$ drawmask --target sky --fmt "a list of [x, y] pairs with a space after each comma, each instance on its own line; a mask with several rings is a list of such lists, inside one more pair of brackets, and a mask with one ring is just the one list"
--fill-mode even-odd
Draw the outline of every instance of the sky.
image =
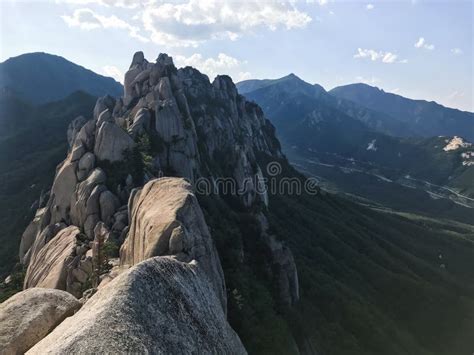
[[134, 52], [142, 50], [149, 61], [154, 61], [162, 51], [171, 55], [177, 66], [192, 65], [213, 79], [218, 74], [229, 74], [235, 82], [247, 79], [277, 78], [293, 73], [307, 82], [321, 84], [327, 91], [337, 86], [358, 82], [363, 82], [410, 98], [436, 101], [446, 106], [474, 112], [473, 33], [473, 0], [425, 1], [421, 0], [387, 1], [346, 1], [340, 0], [272, 1], [184, 0], [180, 1], [140, 0], [0, 0], [0, 61], [28, 52], [46, 52], [62, 56], [71, 61], [101, 74], [111, 76], [122, 82]]

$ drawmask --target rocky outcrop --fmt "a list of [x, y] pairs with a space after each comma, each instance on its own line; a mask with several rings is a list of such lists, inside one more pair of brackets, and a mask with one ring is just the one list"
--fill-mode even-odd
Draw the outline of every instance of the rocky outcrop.
[[91, 172], [95, 165], [95, 155], [90, 152], [87, 152], [79, 159], [77, 171], [77, 177], [79, 181], [81, 181], [88, 177], [89, 173]]
[[105, 186], [106, 176], [103, 170], [97, 167], [89, 176], [86, 180], [77, 185], [76, 190], [72, 197], [70, 197], [71, 215], [71, 220], [74, 225], [82, 227], [86, 235], [92, 238], [95, 225], [100, 221], [100, 196], [107, 190]]
[[[211, 84], [207, 77], [191, 67], [176, 69], [170, 56], [161, 53], [155, 63], [149, 63], [140, 51], [134, 55], [129, 71], [125, 74], [124, 97], [117, 100], [109, 96], [98, 99], [90, 120], [80, 117], [73, 121], [68, 130], [70, 153], [58, 169], [47, 204], [24, 233], [19, 255], [25, 264], [30, 263], [59, 231], [69, 226], [76, 226], [86, 239], [80, 242], [81, 255], [75, 254], [68, 273], [66, 289], [74, 289], [74, 294], [87, 286], [79, 283], [90, 278], [80, 271], [72, 272], [85, 262], [84, 255], [94, 242], [96, 226], [101, 222], [108, 231], [107, 240], [118, 247], [125, 241], [122, 247], [122, 265], [133, 265], [154, 255], [174, 255], [180, 260], [188, 261], [194, 258], [209, 275], [225, 309], [225, 293], [221, 268], [197, 202], [187, 186], [166, 194], [155, 181], [130, 198], [130, 205], [127, 212], [126, 203], [133, 188], [139, 188], [156, 176], [177, 175], [193, 181], [205, 177], [211, 183], [213, 192], [221, 193], [221, 187], [215, 182], [224, 177], [233, 179], [233, 190], [243, 206], [250, 209], [260, 203], [268, 205], [268, 198], [262, 188], [263, 175], [258, 156], [263, 155], [281, 159], [282, 155], [272, 126], [256, 104], [248, 102], [238, 93], [234, 84], [229, 76], [217, 76]], [[294, 266], [290, 251], [262, 233], [261, 237], [268, 246], [275, 264], [286, 270], [278, 279], [287, 281], [284, 289], [294, 290], [297, 285], [296, 272], [289, 271]], [[30, 274], [43, 273], [32, 269], [40, 266], [36, 263], [30, 268]], [[298, 296], [292, 291], [284, 299], [293, 299]], [[153, 234], [142, 227], [148, 223], [153, 229]], [[175, 206], [167, 205], [175, 197]], [[89, 269], [91, 264], [87, 260], [85, 269]]]
[[175, 178], [160, 178], [149, 182], [132, 196], [129, 203], [131, 221], [127, 239], [122, 246], [120, 254], [121, 263], [127, 265], [133, 265], [154, 256], [171, 255], [184, 262], [196, 261], [196, 265], [206, 274], [225, 312], [226, 308], [226, 295], [224, 278], [221, 265], [209, 231], [202, 212], [197, 200], [192, 191], [191, 185], [183, 179]]
[[114, 123], [105, 121], [99, 126], [94, 149], [94, 153], [99, 160], [106, 160], [113, 162], [123, 160], [124, 151], [133, 149], [134, 143], [133, 139], [122, 129]]
[[[93, 113], [95, 120], [90, 120], [80, 117], [73, 121], [68, 130], [68, 138], [70, 145], [70, 150], [64, 162], [59, 166], [49, 195], [49, 199], [44, 208], [38, 211], [36, 216], [23, 235], [20, 251], [21, 261], [28, 266], [24, 288], [37, 286], [52, 287], [66, 290], [79, 297], [90, 284], [93, 271], [92, 258], [86, 254], [94, 237], [94, 227], [102, 220], [110, 227], [115, 224], [115, 214], [123, 202], [106, 187], [107, 175], [99, 166], [102, 158], [108, 160], [121, 159], [124, 146], [132, 147], [134, 143], [132, 138], [124, 131], [112, 122], [112, 111], [115, 107], [115, 99], [107, 96], [98, 100]], [[118, 224], [113, 232], [120, 233], [125, 227]], [[126, 194], [130, 188], [121, 188], [121, 192]], [[103, 120], [102, 125], [97, 124], [99, 120]], [[124, 196], [125, 202], [128, 196]]]
[[84, 125], [87, 121], [87, 120], [84, 116], [79, 116], [71, 122], [68, 127], [67, 132], [67, 139], [69, 147], [71, 149], [75, 141], [76, 137], [80, 130]]
[[129, 129], [128, 129], [132, 137], [136, 137], [145, 133], [149, 131], [151, 126], [151, 116], [149, 110], [145, 108], [142, 108], [137, 112], [133, 119], [133, 121]]
[[80, 230], [75, 226], [71, 226], [67, 227], [63, 224], [48, 225], [37, 238], [32, 248], [30, 248], [31, 256], [27, 269], [24, 282], [24, 288], [39, 287], [54, 288], [68, 291], [75, 296], [79, 298], [90, 283], [93, 278], [93, 262], [91, 257], [86, 254], [89, 247], [87, 243], [80, 239]]
[[[68, 130], [70, 152], [58, 169], [45, 209], [24, 235], [20, 253], [23, 262], [27, 265], [33, 253], [37, 253], [45, 243], [35, 243], [44, 230], [51, 230], [53, 225], [62, 226], [76, 225], [92, 241], [96, 224], [103, 221], [114, 235], [113, 240], [120, 242], [125, 238], [127, 226], [122, 220], [114, 226], [117, 221], [114, 213], [124, 206], [132, 189], [157, 176], [169, 175], [185, 177], [192, 181], [204, 177], [213, 182], [222, 177], [235, 179], [236, 185], [234, 189], [243, 205], [249, 208], [258, 202], [268, 203], [267, 195], [258, 192], [262, 178], [262, 169], [257, 158], [258, 153], [278, 157], [282, 156], [271, 125], [257, 105], [247, 102], [237, 91], [231, 79], [226, 76], [219, 76], [211, 83], [205, 75], [190, 67], [176, 69], [170, 56], [161, 53], [155, 63], [149, 63], [139, 51], [134, 56], [129, 70], [126, 74], [124, 97], [117, 100], [109, 96], [98, 99], [92, 114], [92, 120], [80, 117], [73, 121]], [[217, 193], [221, 192], [217, 185], [212, 187]]]
[[97, 121], [99, 117], [103, 112], [107, 110], [111, 113], [112, 113], [114, 108], [116, 104], [116, 100], [111, 96], [107, 95], [103, 97], [100, 97], [97, 101], [93, 111], [93, 117], [94, 121]]
[[167, 354], [189, 354], [197, 352], [207, 354], [245, 354], [246, 352], [238, 337], [228, 324], [217, 297], [210, 289], [208, 280], [193, 263], [188, 264], [166, 257], [155, 257], [142, 262], [117, 277], [91, 297], [78, 313], [64, 321], [50, 334], [28, 351], [28, 354], [68, 354], [75, 353], [92, 354], [97, 353], [124, 354], [138, 353]]
[[79, 233], [79, 229], [74, 226], [70, 226], [61, 230], [50, 240], [32, 257], [25, 276], [24, 288], [38, 287], [53, 288], [66, 290], [67, 264], [72, 261], [76, 247], [76, 238]]
[[[98, 99], [90, 120], [78, 118], [69, 126], [68, 137], [70, 147], [67, 157], [59, 166], [47, 202], [37, 205], [42, 207], [22, 237], [20, 256], [27, 269], [24, 287], [44, 286], [66, 290], [91, 305], [91, 313], [77, 318], [75, 322], [87, 321], [78, 334], [86, 335], [104, 329], [108, 336], [85, 345], [83, 336], [70, 335], [62, 344], [51, 345], [55, 339], [48, 337], [37, 350], [73, 351], [80, 345], [92, 351], [123, 345], [123, 349], [163, 351], [177, 350], [174, 335], [183, 337], [183, 353], [202, 348], [204, 352], [222, 353], [235, 348], [237, 353], [244, 350], [227, 331], [228, 325], [220, 320], [226, 313], [226, 290], [222, 268], [210, 233], [190, 184], [201, 180], [210, 184], [209, 192], [224, 195], [232, 194], [228, 208], [256, 217], [269, 203], [263, 188], [263, 165], [269, 159], [284, 159], [273, 127], [258, 106], [239, 95], [230, 77], [218, 75], [211, 84], [207, 76], [190, 67], [176, 69], [170, 56], [161, 53], [155, 63], [149, 63], [139, 51], [134, 57], [124, 83], [124, 97], [117, 100], [108, 96]], [[261, 233], [254, 235], [266, 248], [265, 262], [283, 305], [293, 305], [298, 298], [298, 278], [291, 251], [272, 236], [262, 222]], [[136, 338], [115, 341], [117, 335], [106, 318], [110, 314], [115, 322], [114, 314], [100, 307], [113, 301], [104, 292], [120, 296], [124, 303], [117, 303], [120, 317], [128, 317], [128, 313], [144, 318], [141, 302], [136, 307], [129, 301], [139, 293], [131, 285], [136, 285], [145, 298], [141, 301], [156, 305], [157, 309], [145, 322], [171, 334], [169, 338], [157, 333], [157, 329], [144, 328], [133, 319], [127, 318], [131, 325], [130, 336]], [[177, 317], [191, 327], [185, 330], [180, 323], [170, 330], [160, 322], [168, 316], [164, 312], [173, 312], [172, 304], [179, 309]], [[194, 319], [193, 306], [200, 311], [202, 304], [213, 305], [214, 313], [209, 313], [219, 327], [209, 326], [211, 319]], [[223, 177], [234, 183], [230, 191], [224, 192], [218, 183]], [[116, 279], [129, 284], [122, 291], [111, 289]], [[204, 284], [213, 299], [202, 299], [200, 291]], [[153, 257], [172, 257], [174, 261], [159, 261]], [[151, 257], [155, 264], [150, 263], [145, 272], [140, 271]], [[70, 324], [63, 329], [65, 334], [73, 331]], [[242, 262], [250, 251], [242, 249]], [[146, 280], [135, 280], [136, 275], [144, 276]], [[120, 249], [120, 263], [116, 262]], [[222, 339], [228, 339], [230, 343], [222, 343]], [[90, 297], [97, 288], [100, 292]], [[156, 288], [155, 281], [163, 288]]]
[[71, 316], [81, 307], [81, 303], [74, 297], [67, 292], [58, 290], [41, 288], [31, 288], [15, 295], [0, 305], [0, 353], [3, 355], [11, 355], [22, 354], [47, 335], [53, 329], [67, 317]]
[[51, 197], [48, 204], [50, 215], [50, 223], [58, 223], [62, 222], [67, 223], [70, 221], [70, 207], [71, 195], [75, 189], [76, 185], [78, 182], [76, 172], [77, 162], [72, 161], [74, 150], [62, 164], [57, 173], [51, 189]]
[[41, 230], [41, 225], [42, 219], [46, 209], [45, 208], [41, 208], [37, 210], [34, 218], [27, 227], [22, 236], [20, 244], [19, 253], [19, 258], [20, 262], [24, 264], [28, 264], [30, 256], [28, 252], [34, 243], [37, 235]]

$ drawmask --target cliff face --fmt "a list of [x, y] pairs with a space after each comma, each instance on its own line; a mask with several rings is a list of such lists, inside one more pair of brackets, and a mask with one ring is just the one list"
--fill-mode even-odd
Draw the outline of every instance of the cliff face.
[[[27, 268], [24, 288], [49, 287], [68, 291], [77, 297], [86, 299], [96, 290], [130, 267], [155, 256], [170, 256], [183, 263], [194, 263], [199, 278], [205, 278], [226, 315], [227, 294], [221, 263], [197, 199], [194, 195], [192, 185], [204, 179], [216, 196], [230, 195], [238, 201], [239, 208], [252, 215], [258, 225], [259, 233], [257, 237], [265, 247], [265, 262], [283, 304], [290, 305], [298, 300], [298, 276], [291, 252], [268, 232], [268, 224], [264, 213], [268, 199], [265, 193], [258, 190], [263, 178], [263, 160], [284, 159], [273, 128], [258, 106], [239, 95], [231, 79], [220, 75], [211, 83], [205, 75], [190, 67], [177, 69], [167, 54], [160, 54], [155, 63], [149, 63], [139, 51], [134, 56], [129, 71], [125, 74], [124, 96], [117, 100], [109, 96], [98, 99], [90, 120], [81, 116], [72, 122], [67, 132], [70, 147], [66, 159], [59, 165], [47, 201], [43, 198], [34, 219], [23, 234], [20, 250], [21, 261]], [[221, 178], [232, 179], [232, 191], [223, 192], [218, 183]], [[159, 178], [163, 176], [174, 176], [182, 178]]]

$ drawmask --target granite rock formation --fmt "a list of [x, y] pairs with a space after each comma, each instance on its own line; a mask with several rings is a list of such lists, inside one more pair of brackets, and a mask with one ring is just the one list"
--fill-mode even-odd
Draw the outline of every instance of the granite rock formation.
[[[79, 117], [72, 122], [67, 133], [70, 147], [66, 158], [58, 167], [47, 203], [43, 203], [23, 235], [20, 250], [21, 261], [27, 268], [24, 288], [41, 286], [65, 290], [89, 304], [96, 296], [91, 297], [98, 288], [103, 299], [105, 290], [112, 291], [108, 286], [124, 273], [131, 275], [127, 269], [155, 257], [172, 256], [176, 261], [168, 269], [178, 273], [168, 281], [189, 282], [196, 289], [184, 293], [185, 285], [176, 285], [161, 295], [166, 298], [182, 293], [182, 306], [200, 301], [185, 300], [207, 283], [210, 300], [204, 300], [195, 307], [220, 304], [220, 311], [209, 316], [225, 319], [227, 299], [224, 276], [218, 254], [192, 186], [200, 181], [208, 182], [209, 192], [218, 195], [230, 193], [245, 211], [262, 211], [269, 204], [266, 192], [261, 190], [264, 170], [262, 156], [278, 159], [284, 159], [272, 126], [258, 106], [239, 95], [230, 76], [217, 76], [211, 84], [208, 77], [191, 67], [176, 69], [170, 56], [161, 53], [155, 63], [149, 63], [140, 51], [134, 55], [129, 71], [125, 74], [124, 97], [117, 99], [107, 96], [98, 99], [90, 119]], [[292, 305], [298, 300], [298, 283], [296, 267], [290, 250], [268, 233], [264, 227], [265, 222], [255, 213], [262, 226], [259, 237], [267, 247], [271, 274], [283, 304]], [[218, 182], [224, 178], [234, 181], [233, 191], [224, 192]], [[154, 346], [167, 350], [166, 344], [145, 345], [148, 340], [142, 339], [142, 345], [134, 344], [132, 348]], [[208, 349], [224, 350], [215, 338]], [[75, 343], [63, 343], [64, 349], [77, 349]], [[152, 275], [154, 267], [148, 269], [150, 279], [168, 274]], [[143, 334], [152, 334], [152, 330], [145, 329]], [[205, 333], [217, 330], [205, 328]]]
[[91, 297], [78, 313], [64, 321], [49, 335], [29, 350], [27, 354], [98, 354], [145, 354], [189, 354], [193, 353], [214, 354], [247, 354], [238, 337], [227, 322], [219, 300], [213, 292], [209, 292], [210, 285], [206, 277], [200, 276], [195, 263], [184, 263], [168, 257], [155, 257], [138, 264], [116, 278]]
[[39, 288], [30, 288], [15, 295], [0, 305], [0, 353], [3, 355], [9, 355], [22, 354], [44, 337], [53, 329], [66, 318], [72, 315], [81, 307], [81, 303], [75, 298], [67, 292], [53, 289]]

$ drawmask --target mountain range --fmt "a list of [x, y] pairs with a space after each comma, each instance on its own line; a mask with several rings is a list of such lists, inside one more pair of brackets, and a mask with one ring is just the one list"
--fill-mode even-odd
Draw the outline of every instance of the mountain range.
[[0, 89], [7, 89], [15, 93], [17, 97], [27, 102], [35, 104], [41, 104], [62, 99], [79, 90], [86, 92], [94, 96], [101, 96], [108, 94], [115, 96], [119, 96], [122, 92], [122, 85], [111, 78], [103, 76], [69, 61], [62, 57], [45, 53], [28, 53], [16, 57], [10, 58], [0, 64]]
[[339, 99], [349, 100], [372, 110], [383, 113], [402, 123], [406, 127], [406, 131], [402, 136], [410, 136], [414, 134], [421, 137], [429, 137], [442, 135], [447, 136], [459, 135], [470, 141], [474, 141], [474, 113], [445, 107], [432, 101], [430, 102], [423, 100], [412, 100], [396, 94], [384, 92], [383, 90], [364, 84], [352, 84], [334, 88], [328, 92]]
[[[357, 202], [308, 184], [308, 160], [343, 168], [341, 161], [352, 155], [349, 165], [383, 165], [364, 168], [373, 174], [425, 176], [438, 159], [451, 172], [458, 168], [458, 179], [466, 172], [458, 154], [470, 152], [466, 140], [446, 138], [395, 137], [385, 131], [405, 124], [389, 124], [390, 116], [349, 100], [336, 98], [319, 86], [307, 84], [293, 75], [274, 82], [247, 82], [245, 97], [229, 76], [218, 76], [212, 81], [193, 67], [176, 68], [171, 57], [160, 53], [156, 62], [148, 62], [141, 51], [136, 53], [125, 76], [123, 95], [95, 98], [84, 92], [38, 106], [7, 89], [5, 99], [10, 105], [9, 133], [0, 139], [3, 182], [12, 183], [1, 194], [11, 194], [0, 212], [16, 210], [2, 218], [2, 257], [18, 247], [16, 260], [2, 258], [2, 269], [10, 274], [0, 286], [0, 338], [2, 347], [14, 353], [95, 353], [103, 351], [137, 353], [190, 353], [197, 350], [205, 353], [264, 354], [460, 354], [472, 352], [474, 324], [474, 228], [465, 215], [471, 208], [449, 201], [461, 209], [454, 214], [458, 221], [438, 217], [447, 211], [421, 213], [408, 211], [410, 200], [399, 210]], [[289, 182], [308, 187], [299, 191], [285, 189], [276, 193], [261, 189], [265, 180], [284, 187]], [[379, 151], [393, 158], [416, 153], [417, 163], [384, 163]], [[426, 172], [412, 170], [422, 159], [431, 159]], [[380, 132], [368, 126], [377, 122], [388, 122]], [[238, 190], [229, 190], [219, 182], [235, 182]], [[443, 183], [446, 176], [443, 170], [434, 177]], [[305, 161], [307, 165], [292, 167], [291, 161]], [[6, 230], [15, 217], [18, 226]]]
[[[472, 219], [474, 162], [472, 144], [464, 138], [474, 131], [474, 117], [472, 113], [457, 111], [453, 118], [445, 119], [454, 110], [435, 105], [441, 113], [432, 117], [435, 122], [441, 117], [451, 123], [446, 132], [440, 131], [443, 136], [421, 137], [415, 133], [421, 121], [414, 118], [412, 122], [402, 115], [398, 118], [388, 115], [394, 113], [388, 110], [377, 111], [373, 108], [383, 109], [372, 104], [370, 109], [357, 102], [334, 96], [334, 92], [344, 92], [344, 86], [327, 92], [320, 85], [311, 85], [292, 74], [281, 79], [238, 82], [237, 87], [245, 92], [245, 96], [261, 105], [273, 123], [290, 159], [304, 170], [324, 180], [328, 187], [343, 192], [353, 197], [400, 210], [408, 210], [467, 221]], [[350, 90], [358, 88], [388, 96], [385, 101], [398, 96], [384, 93], [376, 88], [366, 89], [366, 85], [353, 85]], [[419, 102], [400, 97], [401, 102], [407, 102], [407, 109], [399, 108], [400, 112], [407, 112]], [[389, 129], [388, 121], [394, 127], [393, 121], [400, 125], [396, 130]], [[399, 201], [401, 192], [406, 201]], [[396, 136], [402, 130], [404, 136]], [[472, 124], [472, 130], [465, 129]], [[458, 125], [458, 121], [465, 122]]]
[[258, 89], [264, 89], [268, 96], [270, 91], [275, 90], [274, 94], [281, 92], [294, 95], [303, 94], [308, 97], [318, 100], [319, 105], [330, 106], [337, 109], [358, 120], [365, 123], [367, 127], [379, 132], [398, 137], [430, 137], [442, 135], [447, 136], [459, 135], [469, 141], [474, 141], [474, 113], [448, 108], [433, 102], [409, 99], [399, 95], [386, 92], [378, 88], [362, 83], [348, 85], [337, 87], [327, 92], [323, 87], [317, 84], [310, 84], [293, 74], [278, 79], [248, 80], [237, 83], [239, 92], [248, 96], [258, 95]]

